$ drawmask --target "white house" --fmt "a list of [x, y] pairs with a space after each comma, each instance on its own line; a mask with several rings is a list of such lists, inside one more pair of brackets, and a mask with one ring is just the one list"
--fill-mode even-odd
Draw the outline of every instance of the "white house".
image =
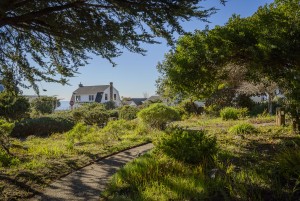
[[110, 85], [105, 85], [87, 86], [83, 86], [80, 82], [79, 87], [79, 88], [74, 91], [71, 98], [70, 103], [70, 105], [74, 105], [75, 107], [82, 103], [93, 103], [91, 102], [105, 103], [110, 101], [114, 101], [116, 105], [117, 106], [121, 106], [121, 101], [118, 90], [113, 87], [113, 82], [110, 82]]

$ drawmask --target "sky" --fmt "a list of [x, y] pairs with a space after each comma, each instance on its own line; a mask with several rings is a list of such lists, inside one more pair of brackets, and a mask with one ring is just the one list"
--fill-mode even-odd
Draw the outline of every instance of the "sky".
[[[111, 82], [113, 82], [115, 88], [118, 90], [121, 97], [128, 97], [135, 98], [154, 95], [156, 94], [156, 89], [155, 82], [159, 76], [159, 74], [156, 69], [157, 62], [163, 61], [164, 55], [166, 53], [171, 49], [162, 38], [158, 40], [162, 43], [160, 44], [142, 44], [142, 47], [147, 50], [146, 56], [144, 56], [126, 51], [119, 57], [114, 59], [114, 61], [118, 65], [114, 68], [108, 61], [98, 56], [92, 55], [88, 65], [79, 69], [78, 73], [75, 77], [69, 78], [69, 85], [61, 86], [63, 85], [52, 83], [45, 83], [43, 82], [39, 84], [40, 90], [40, 95], [56, 96], [63, 101], [69, 101], [73, 92], [78, 88], [78, 84], [81, 83], [85, 86], [100, 85], [107, 85]], [[257, 9], [259, 7], [273, 2], [273, 0], [228, 0], [225, 6], [219, 3], [219, 0], [205, 0], [200, 5], [206, 8], [213, 7], [219, 8], [218, 12], [207, 19], [211, 22], [208, 23], [196, 20], [181, 23], [185, 31], [192, 32], [196, 29], [203, 29], [207, 24], [211, 29], [216, 25], [224, 25], [233, 14], [238, 14], [244, 17], [252, 15]], [[31, 89], [23, 89], [23, 95], [35, 95], [34, 91]]]

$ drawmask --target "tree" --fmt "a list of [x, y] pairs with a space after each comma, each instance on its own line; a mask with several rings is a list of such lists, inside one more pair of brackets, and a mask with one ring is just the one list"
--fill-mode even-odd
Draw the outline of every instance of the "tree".
[[28, 114], [30, 107], [30, 103], [29, 105], [28, 99], [22, 96], [12, 94], [5, 91], [5, 92], [0, 93], [0, 117], [2, 117], [4, 118], [8, 121], [20, 120], [28, 116]]
[[223, 26], [217, 26], [212, 30], [198, 31], [191, 35], [186, 35], [179, 40], [176, 50], [167, 54], [163, 63], [158, 65], [158, 70], [162, 72], [163, 77], [174, 90], [182, 93], [199, 96], [208, 96], [217, 88], [228, 75], [224, 69], [231, 64], [242, 67], [247, 69], [245, 79], [259, 85], [264, 77], [278, 84], [279, 88], [285, 91], [285, 95], [288, 101], [294, 105], [293, 108], [300, 107], [300, 20], [300, 0], [275, 0], [274, 3], [261, 7], [251, 17], [243, 18], [235, 15]]
[[266, 78], [264, 78], [258, 83], [244, 82], [238, 87], [237, 91], [243, 94], [248, 95], [267, 95], [268, 99], [268, 108], [269, 114], [273, 115], [272, 106], [272, 102], [275, 97], [276, 97], [278, 88], [278, 85], [274, 82]]
[[201, 0], [186, 1], [176, 0], [167, 0], [163, 1], [155, 0], [143, 1], [139, 0], [24, 0], [1, 0], [0, 5], [0, 73], [3, 77], [5, 87], [9, 90], [16, 90], [16, 87], [33, 87], [38, 93], [37, 81], [57, 82], [67, 84], [67, 77], [73, 76], [77, 72], [78, 68], [86, 64], [90, 53], [95, 54], [107, 59], [114, 64], [112, 59], [122, 54], [123, 48], [132, 52], [144, 54], [145, 50], [140, 47], [140, 43], [157, 43], [154, 37], [164, 37], [171, 45], [173, 41], [172, 33], [176, 32], [180, 34], [184, 33], [180, 21], [187, 21], [194, 17], [203, 21], [217, 10], [213, 8], [202, 10], [199, 4]]
[[58, 99], [55, 97], [39, 97], [35, 99], [31, 102], [31, 107], [37, 112], [41, 114], [50, 114], [54, 112], [55, 108], [59, 107], [60, 103]]

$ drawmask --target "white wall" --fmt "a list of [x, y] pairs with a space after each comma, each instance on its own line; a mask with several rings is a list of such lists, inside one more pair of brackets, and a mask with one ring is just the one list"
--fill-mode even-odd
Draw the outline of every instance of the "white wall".
[[[102, 98], [101, 103], [104, 103], [110, 101], [110, 87], [108, 87], [104, 92]], [[117, 106], [121, 106], [121, 101], [118, 90], [116, 90], [113, 86], [113, 94], [116, 94], [116, 100], [114, 100], [114, 101], [116, 105]], [[107, 94], [107, 98], [108, 97], [106, 101], [105, 98], [105, 94]]]
[[[85, 102], [94, 102], [96, 98], [96, 94], [80, 94], [80, 102], [79, 100], [80, 103]], [[92, 101], [89, 100], [89, 95], [94, 95], [94, 100]], [[76, 100], [76, 96], [77, 96], [79, 95], [75, 95], [75, 102], [78, 102]]]

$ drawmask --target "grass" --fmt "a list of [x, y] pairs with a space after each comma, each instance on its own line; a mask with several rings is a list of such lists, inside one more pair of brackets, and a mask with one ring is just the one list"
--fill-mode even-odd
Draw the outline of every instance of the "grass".
[[[219, 150], [214, 162], [214, 167], [207, 168], [201, 164], [191, 165], [184, 163], [166, 155], [158, 149], [128, 164], [115, 175], [111, 181], [107, 189], [102, 195], [102, 200], [300, 200], [300, 173], [299, 168], [300, 138], [292, 132], [290, 127], [279, 127], [272, 125], [270, 119], [274, 119], [274, 117], [262, 117], [254, 119], [248, 119], [229, 121], [223, 121], [219, 118], [215, 119], [208, 119], [205, 117], [195, 117], [174, 124], [179, 125], [192, 129], [206, 129], [209, 134], [216, 137]], [[238, 134], [234, 132], [228, 132], [229, 128], [237, 124], [248, 125], [252, 123], [255, 126], [253, 134]]]
[[0, 200], [11, 200], [24, 199], [32, 196], [35, 192], [40, 190], [54, 180], [73, 171], [82, 167], [99, 158], [110, 154], [117, 151], [150, 141], [153, 135], [159, 134], [158, 131], [152, 131], [147, 128], [137, 126], [137, 122], [123, 122], [123, 124], [131, 124], [125, 129], [114, 131], [114, 136], [107, 130], [99, 128], [95, 126], [89, 126], [81, 125], [81, 128], [76, 128], [67, 133], [57, 133], [45, 138], [30, 136], [26, 140], [13, 139], [10, 150], [14, 157], [7, 156], [4, 152], [0, 152]]

